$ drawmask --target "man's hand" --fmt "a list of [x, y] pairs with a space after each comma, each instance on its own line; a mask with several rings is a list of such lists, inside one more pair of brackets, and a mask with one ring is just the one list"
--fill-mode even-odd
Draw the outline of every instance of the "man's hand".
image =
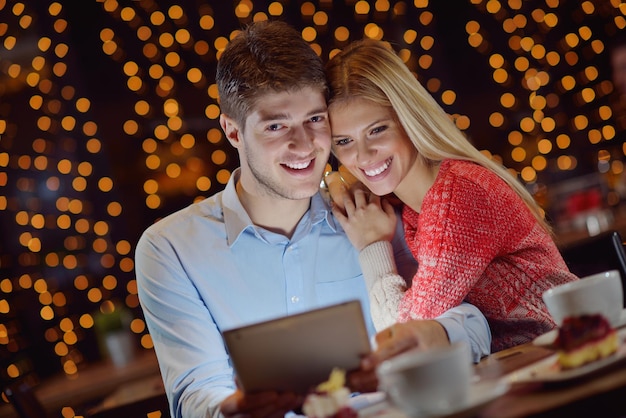
[[375, 338], [377, 346], [375, 351], [362, 359], [360, 369], [348, 375], [348, 385], [352, 390], [360, 392], [371, 392], [377, 390], [378, 384], [376, 373], [376, 367], [385, 360], [411, 349], [428, 350], [449, 346], [450, 342], [444, 327], [438, 322], [434, 320], [412, 320], [405, 323], [398, 323], [378, 333]]
[[251, 394], [244, 394], [239, 388], [236, 392], [224, 400], [221, 404], [220, 409], [223, 415], [228, 418], [283, 418], [286, 413], [300, 407], [303, 402], [303, 397], [289, 392], [282, 393], [274, 392], [262, 392]]

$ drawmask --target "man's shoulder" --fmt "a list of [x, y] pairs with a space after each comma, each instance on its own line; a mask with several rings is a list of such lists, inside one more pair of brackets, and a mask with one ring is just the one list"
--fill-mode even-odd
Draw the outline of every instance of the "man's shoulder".
[[222, 192], [219, 192], [204, 199], [196, 201], [162, 218], [158, 219], [150, 226], [146, 229], [145, 234], [162, 234], [172, 230], [186, 229], [193, 224], [203, 220], [220, 223], [224, 223], [222, 200]]

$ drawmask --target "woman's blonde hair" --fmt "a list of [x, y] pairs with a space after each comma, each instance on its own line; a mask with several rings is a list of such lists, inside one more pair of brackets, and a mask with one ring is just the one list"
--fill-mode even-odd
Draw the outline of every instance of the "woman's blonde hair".
[[548, 231], [551, 231], [543, 216], [543, 212], [526, 188], [501, 164], [489, 158], [472, 145], [465, 136], [456, 126], [448, 115], [419, 82], [397, 54], [385, 42], [368, 39], [364, 39], [352, 43], [330, 60], [325, 68], [330, 88], [329, 105], [346, 103], [356, 98], [362, 98], [393, 109], [400, 123], [417, 150], [420, 158], [427, 164], [435, 164], [445, 159], [460, 159], [474, 162], [492, 170], [517, 192], [542, 226]]

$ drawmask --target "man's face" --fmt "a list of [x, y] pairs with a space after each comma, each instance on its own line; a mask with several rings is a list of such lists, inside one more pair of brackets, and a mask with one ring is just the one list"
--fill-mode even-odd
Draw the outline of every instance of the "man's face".
[[613, 50], [611, 57], [613, 80], [614, 84], [616, 88], [622, 95], [626, 95], [626, 46], [622, 46]]
[[319, 190], [321, 178], [330, 153], [330, 131], [325, 98], [322, 92], [308, 86], [300, 90], [276, 93], [269, 93], [261, 97], [246, 120], [244, 130], [239, 132], [239, 144], [234, 144], [239, 150], [241, 169], [240, 181], [249, 192], [273, 197], [293, 200], [309, 198]]

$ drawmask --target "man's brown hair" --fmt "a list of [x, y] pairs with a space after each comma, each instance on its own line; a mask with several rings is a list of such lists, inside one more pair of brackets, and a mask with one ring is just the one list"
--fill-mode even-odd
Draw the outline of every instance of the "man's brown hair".
[[281, 92], [310, 87], [322, 90], [326, 96], [327, 88], [322, 60], [295, 29], [282, 21], [260, 21], [247, 26], [227, 45], [218, 62], [216, 77], [220, 101], [221, 112], [233, 119], [243, 128], [247, 117], [256, 104], [259, 97], [269, 92]]

